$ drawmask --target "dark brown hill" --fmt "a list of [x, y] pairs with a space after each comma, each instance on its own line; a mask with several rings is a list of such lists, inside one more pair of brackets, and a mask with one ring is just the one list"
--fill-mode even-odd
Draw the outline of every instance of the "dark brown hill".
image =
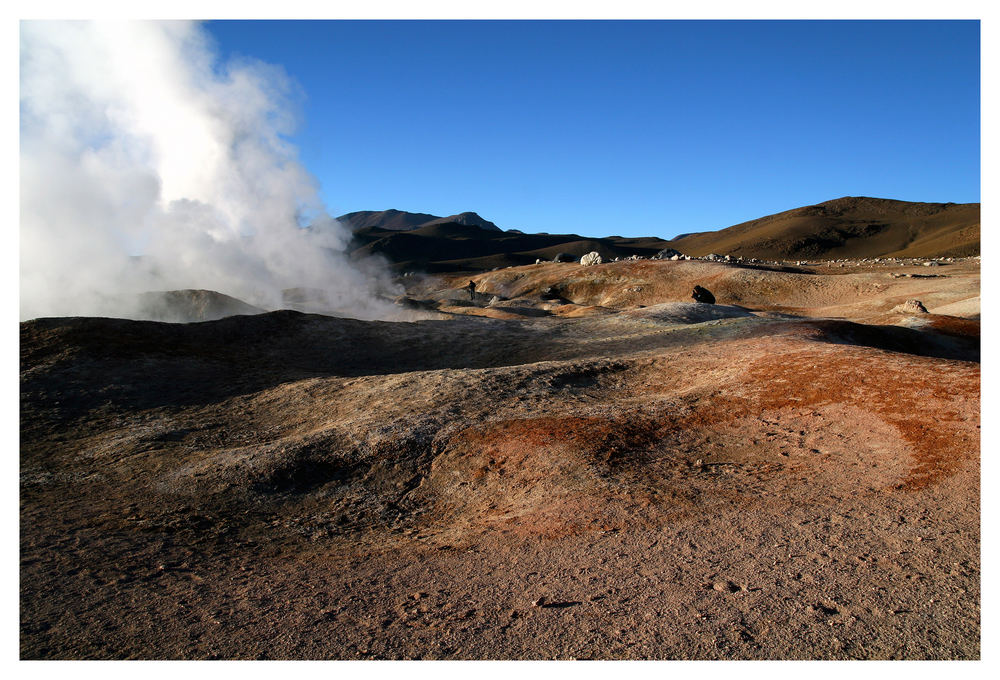
[[687, 255], [700, 256], [711, 252], [766, 259], [897, 257], [968, 256], [980, 254], [980, 204], [920, 203], [865, 197], [844, 197], [815, 205], [798, 208], [746, 222], [717, 231], [683, 235], [669, 244]]
[[355, 231], [352, 257], [359, 258], [378, 254], [388, 259], [396, 270], [423, 270], [429, 272], [483, 271], [499, 267], [533, 264], [537, 259], [552, 260], [558, 253], [566, 253], [577, 259], [592, 251], [598, 251], [604, 259], [624, 258], [634, 255], [652, 257], [667, 243], [656, 238], [628, 239], [620, 237], [589, 239], [573, 234], [558, 235], [495, 231], [472, 225], [436, 221], [409, 231], [393, 231], [372, 226]]

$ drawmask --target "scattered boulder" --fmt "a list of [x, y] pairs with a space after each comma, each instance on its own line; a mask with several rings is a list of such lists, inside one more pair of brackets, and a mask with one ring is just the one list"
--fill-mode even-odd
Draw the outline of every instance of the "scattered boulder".
[[697, 303], [715, 304], [716, 300], [713, 294], [703, 287], [696, 285], [693, 290], [691, 296]]
[[929, 312], [919, 299], [910, 299], [903, 304], [897, 306], [891, 311], [910, 314], [928, 314]]
[[561, 252], [556, 255], [553, 259], [554, 262], [564, 263], [568, 263], [575, 262], [576, 258], [570, 254]]
[[703, 259], [710, 261], [717, 261], [721, 259], [720, 255], [713, 253], [709, 253], [711, 254], [706, 255]]
[[583, 256], [580, 260], [580, 264], [586, 266], [597, 265], [602, 263], [602, 259], [599, 253], [595, 251], [593, 251]]
[[661, 249], [655, 256], [654, 259], [677, 259], [683, 254], [678, 251], [672, 248]]

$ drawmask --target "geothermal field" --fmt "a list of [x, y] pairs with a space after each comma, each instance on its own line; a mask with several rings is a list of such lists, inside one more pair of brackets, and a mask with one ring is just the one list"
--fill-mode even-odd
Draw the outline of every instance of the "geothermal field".
[[[698, 659], [980, 659], [980, 21], [880, 21], [22, 21], [19, 26], [19, 648], [21, 660]], [[963, 200], [910, 203], [890, 197]]]
[[[21, 322], [20, 577], [22, 659], [972, 659], [980, 657], [979, 257], [869, 258], [774, 261], [753, 258], [623, 259], [586, 266], [573, 262], [544, 261], [477, 272], [397, 273], [393, 295], [382, 300], [404, 321], [366, 321], [308, 312], [309, 290], [288, 293], [286, 309], [264, 312], [210, 290], [156, 294], [159, 321], [90, 317], [42, 317]], [[691, 299], [695, 285], [712, 292], [714, 305]]]

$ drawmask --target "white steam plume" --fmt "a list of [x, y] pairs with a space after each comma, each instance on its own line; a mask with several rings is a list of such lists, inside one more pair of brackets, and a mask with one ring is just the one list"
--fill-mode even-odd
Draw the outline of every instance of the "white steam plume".
[[[282, 290], [296, 287], [323, 291], [331, 309], [360, 318], [398, 318], [400, 309], [375, 294], [388, 291], [388, 276], [369, 266], [363, 272], [342, 254], [350, 234], [324, 212], [314, 180], [297, 161], [295, 149], [282, 138], [293, 129], [288, 98], [291, 85], [281, 69], [258, 62], [219, 64], [206, 33], [198, 24], [179, 22], [21, 22], [21, 110], [20, 192], [21, 204], [21, 318], [98, 314], [142, 318], [144, 311], [123, 301], [145, 291], [194, 288], [215, 290], [269, 310], [282, 306]], [[309, 229], [301, 228], [302, 215], [309, 215]]]

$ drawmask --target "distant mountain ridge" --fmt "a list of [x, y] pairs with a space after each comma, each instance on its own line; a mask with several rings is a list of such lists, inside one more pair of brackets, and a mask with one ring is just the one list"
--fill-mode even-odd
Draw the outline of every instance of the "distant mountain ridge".
[[502, 231], [497, 225], [484, 219], [474, 212], [465, 212], [445, 217], [422, 213], [414, 213], [391, 209], [380, 211], [359, 211], [346, 214], [336, 218], [342, 223], [349, 225], [353, 231], [366, 228], [375, 227], [392, 231], [407, 231], [414, 230], [427, 225], [452, 223], [470, 226], [477, 226], [483, 229], [493, 231]]
[[393, 210], [354, 212], [337, 219], [353, 228], [352, 258], [376, 255], [387, 258], [398, 271], [422, 270], [429, 272], [477, 271], [528, 264], [566, 254], [576, 259], [594, 250], [607, 260], [632, 256], [651, 257], [663, 249], [672, 248], [692, 257], [713, 253], [768, 260], [829, 259], [854, 259], [870, 257], [962, 257], [980, 253], [980, 204], [922, 203], [866, 197], [845, 197], [773, 214], [716, 231], [684, 234], [667, 241], [656, 237], [626, 238], [618, 236], [595, 238], [571, 234], [526, 234], [515, 230], [505, 231], [471, 211], [447, 217]]

